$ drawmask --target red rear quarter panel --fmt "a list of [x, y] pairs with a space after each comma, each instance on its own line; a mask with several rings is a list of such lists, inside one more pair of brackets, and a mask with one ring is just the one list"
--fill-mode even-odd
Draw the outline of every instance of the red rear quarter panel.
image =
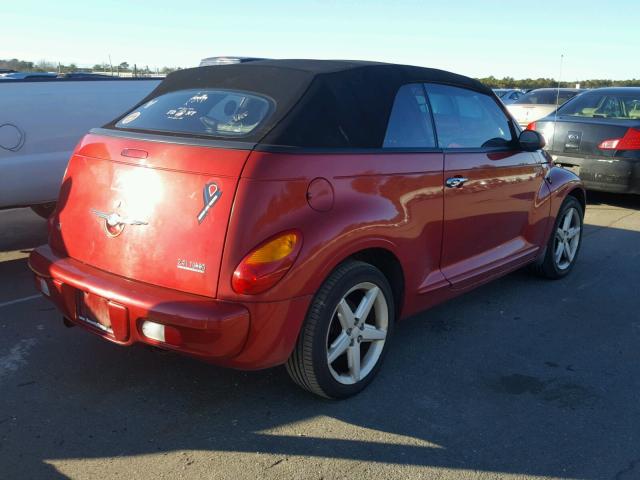
[[[283, 154], [256, 151], [251, 154], [240, 180], [229, 225], [218, 288], [219, 298], [246, 302], [273, 301], [314, 294], [331, 271], [342, 261], [354, 253], [369, 248], [383, 248], [394, 254], [402, 263], [406, 288], [416, 287], [433, 273], [440, 281], [439, 260], [441, 244], [443, 197], [443, 158], [442, 153], [362, 154]], [[251, 296], [237, 295], [231, 287], [232, 273], [242, 258], [262, 240], [289, 229], [297, 229], [303, 233], [303, 247], [293, 267], [277, 285], [263, 294]], [[325, 177], [331, 184], [334, 196], [333, 208], [323, 212], [312, 209], [307, 200], [307, 189], [312, 180]]]

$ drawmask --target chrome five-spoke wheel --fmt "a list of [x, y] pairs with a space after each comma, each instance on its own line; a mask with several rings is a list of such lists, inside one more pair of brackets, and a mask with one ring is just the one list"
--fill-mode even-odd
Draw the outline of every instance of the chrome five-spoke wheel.
[[392, 331], [395, 315], [395, 301], [389, 282], [383, 273], [373, 265], [357, 260], [347, 260], [330, 274], [314, 297], [294, 349], [286, 365], [288, 372], [294, 381], [307, 390], [327, 398], [344, 398], [358, 393], [372, 380], [379, 369]]
[[554, 258], [558, 269], [563, 270], [567, 269], [572, 263], [577, 252], [580, 242], [582, 223], [581, 215], [575, 207], [571, 207], [566, 209], [556, 229], [554, 243]]
[[541, 276], [551, 279], [558, 279], [567, 275], [572, 269], [576, 261], [581, 244], [584, 212], [584, 205], [575, 196], [568, 196], [559, 209], [554, 228], [546, 246], [542, 252], [542, 256], [531, 265], [532, 270]]
[[327, 360], [330, 372], [337, 381], [343, 384], [353, 384], [369, 374], [378, 361], [383, 350], [386, 339], [389, 319], [387, 302], [379, 287], [369, 281], [357, 284], [347, 292], [335, 308], [327, 335]]

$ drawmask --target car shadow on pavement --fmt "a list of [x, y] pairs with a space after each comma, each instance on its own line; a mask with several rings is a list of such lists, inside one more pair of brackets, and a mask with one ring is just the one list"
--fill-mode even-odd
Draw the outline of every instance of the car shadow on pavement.
[[587, 197], [588, 205], [606, 205], [631, 209], [640, 210], [640, 195], [631, 195], [633, 194], [623, 195], [603, 192], [595, 191], [587, 191]]
[[[353, 399], [335, 402], [315, 398], [292, 385], [282, 367], [256, 373], [226, 370], [175, 355], [141, 347], [119, 348], [76, 328], [65, 329], [57, 314], [39, 314], [43, 301], [1, 313], [4, 337], [0, 342], [0, 464], [6, 478], [68, 478], [54, 466], [62, 461], [103, 459], [185, 451], [207, 452], [221, 456], [211, 464], [224, 468], [224, 454], [270, 454], [265, 469], [291, 457], [346, 459], [373, 463], [569, 478], [640, 478], [640, 370], [637, 289], [640, 231], [605, 228], [595, 231], [584, 244], [574, 273], [562, 281], [548, 282], [519, 271], [401, 323], [396, 330], [384, 367], [369, 388]], [[19, 370], [4, 372], [15, 341], [32, 340]]]

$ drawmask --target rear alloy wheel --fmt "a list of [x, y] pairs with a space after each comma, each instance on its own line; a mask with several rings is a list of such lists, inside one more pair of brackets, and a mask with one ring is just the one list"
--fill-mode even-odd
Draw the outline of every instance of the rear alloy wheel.
[[314, 299], [300, 334], [296, 347], [287, 364], [287, 370], [295, 382], [313, 393], [330, 398], [344, 398], [358, 393], [373, 379], [380, 366], [394, 321], [394, 304], [390, 286], [382, 273], [371, 265], [357, 261], [348, 261], [336, 269], [325, 282]]
[[363, 282], [350, 289], [337, 305], [332, 316], [331, 323], [327, 332], [326, 349], [327, 362], [331, 373], [335, 380], [345, 385], [350, 385], [358, 382], [372, 371], [381, 356], [386, 340], [389, 316], [387, 303], [379, 287], [369, 282]]
[[543, 261], [533, 266], [533, 269], [539, 274], [545, 277], [553, 279], [561, 278], [568, 274], [574, 266], [581, 244], [583, 225], [583, 217], [584, 215], [582, 205], [573, 197], [567, 197], [564, 202], [560, 210], [554, 226], [554, 229], [547, 245]]

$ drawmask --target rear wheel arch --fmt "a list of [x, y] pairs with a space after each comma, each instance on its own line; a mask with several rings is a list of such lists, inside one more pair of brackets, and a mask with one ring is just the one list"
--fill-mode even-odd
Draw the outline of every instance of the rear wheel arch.
[[[315, 296], [329, 278], [340, 268], [351, 261], [359, 261], [370, 265], [378, 269], [384, 276], [388, 282], [392, 291], [394, 306], [395, 319], [398, 320], [402, 310], [405, 293], [405, 275], [399, 258], [388, 248], [380, 246], [371, 246], [342, 254], [337, 262], [331, 264], [318, 275], [318, 283], [313, 294]], [[299, 336], [304, 326], [304, 318], [309, 315], [309, 310], [300, 323], [296, 335]], [[307, 308], [312, 309], [312, 303]]]
[[337, 267], [350, 259], [357, 260], [367, 263], [377, 268], [385, 276], [391, 287], [394, 299], [395, 307], [396, 319], [398, 319], [402, 308], [405, 292], [405, 277], [401, 262], [395, 254], [386, 248], [376, 248], [364, 249], [353, 253], [339, 263]]

